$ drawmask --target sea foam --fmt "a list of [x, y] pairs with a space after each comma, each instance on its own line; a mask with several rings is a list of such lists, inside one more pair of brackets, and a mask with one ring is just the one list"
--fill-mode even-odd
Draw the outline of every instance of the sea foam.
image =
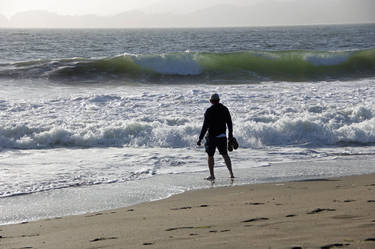
[[[123, 147], [170, 148], [194, 148], [201, 126], [204, 110], [202, 96], [211, 94], [204, 88], [197, 89], [193, 86], [180, 88], [178, 92], [168, 87], [150, 87], [144, 92], [69, 96], [44, 99], [43, 103], [33, 103], [25, 104], [20, 101], [6, 101], [1, 104], [4, 113], [0, 130], [0, 149], [33, 149], [63, 147]], [[256, 92], [258, 87], [264, 88], [266, 86], [237, 86], [235, 91], [224, 86], [220, 90], [231, 93], [223, 99], [232, 111], [235, 131], [242, 148], [261, 148], [267, 146], [340, 146], [346, 143], [366, 144], [375, 142], [375, 108], [370, 97], [374, 90], [368, 88], [364, 94], [359, 87], [357, 94], [343, 88], [335, 93], [341, 98], [350, 99], [351, 105], [337, 103], [337, 96], [328, 94], [324, 96], [326, 89], [329, 93], [331, 88], [337, 88], [336, 84], [323, 83], [308, 85], [312, 89], [301, 87], [293, 93], [289, 91], [279, 92], [278, 84], [268, 85], [269, 91]], [[249, 100], [248, 92], [254, 92], [256, 95]], [[295, 88], [295, 85], [284, 85], [281, 87]], [[132, 91], [138, 88], [126, 88]]]

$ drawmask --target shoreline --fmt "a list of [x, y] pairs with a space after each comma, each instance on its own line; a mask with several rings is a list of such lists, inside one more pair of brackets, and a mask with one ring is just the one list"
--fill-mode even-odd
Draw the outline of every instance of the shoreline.
[[125, 248], [163, 248], [332, 248], [337, 247], [370, 249], [375, 247], [375, 194], [375, 174], [305, 180], [279, 183], [266, 183], [204, 189], [189, 191], [161, 200], [148, 202], [128, 207], [81, 215], [54, 218], [11, 225], [0, 226], [0, 243], [7, 248]]
[[126, 207], [157, 200], [162, 200], [174, 195], [193, 190], [206, 189], [214, 187], [239, 186], [250, 184], [268, 183], [270, 184], [295, 181], [369, 174], [375, 174], [374, 164], [375, 160], [373, 156], [360, 157], [349, 157], [332, 160], [322, 160], [273, 163], [258, 167], [240, 167], [235, 169], [235, 175], [240, 176], [231, 181], [228, 177], [227, 169], [223, 167], [216, 168], [217, 179], [214, 184], [203, 180], [207, 175], [207, 171], [170, 175], [166, 174], [138, 180], [112, 184], [103, 184], [69, 188], [56, 189], [52, 191], [46, 191], [25, 195], [16, 196], [9, 198], [0, 198], [0, 225], [16, 224], [39, 220], [98, 212]]
[[205, 189], [223, 186], [239, 186], [249, 184], [285, 182], [303, 180], [369, 174], [375, 173], [375, 158], [371, 156], [360, 157], [355, 156], [332, 160], [321, 160], [273, 163], [258, 167], [248, 167], [247, 163], [239, 164], [235, 169], [235, 175], [239, 177], [232, 182], [228, 177], [227, 169], [223, 166], [215, 169], [217, 178], [214, 185], [201, 179], [207, 177], [207, 171], [178, 174], [166, 174], [138, 180], [112, 184], [103, 184], [69, 188], [56, 189], [52, 191], [39, 192], [27, 195], [22, 195], [9, 198], [0, 198], [0, 225], [14, 224], [58, 217], [62, 217], [103, 211], [132, 206], [138, 204], [156, 200], [161, 200], [177, 194], [192, 190]]

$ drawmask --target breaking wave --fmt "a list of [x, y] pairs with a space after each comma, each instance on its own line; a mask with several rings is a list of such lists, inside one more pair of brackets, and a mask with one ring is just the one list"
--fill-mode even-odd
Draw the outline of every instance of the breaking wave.
[[[201, 126], [196, 122], [190, 122], [183, 118], [159, 120], [151, 118], [150, 120], [116, 121], [117, 122], [99, 121], [94, 124], [87, 124], [83, 122], [77, 124], [73, 123], [69, 125], [47, 124], [5, 124], [0, 129], [0, 149], [44, 149], [60, 147], [68, 148], [81, 147], [120, 147], [124, 146], [133, 147], [158, 148], [194, 148]], [[371, 107], [359, 106], [338, 111], [334, 107], [321, 109], [311, 108], [300, 115], [291, 117], [288, 110], [279, 116], [270, 119], [267, 113], [263, 115], [249, 116], [242, 120], [235, 120], [235, 134], [242, 148], [260, 148], [266, 146], [344, 146], [349, 144], [366, 145], [375, 143], [375, 114]]]
[[321, 80], [370, 77], [375, 76], [375, 48], [357, 51], [251, 51], [228, 53], [207, 53], [189, 52], [151, 55], [135, 55], [127, 54], [100, 59], [74, 58], [50, 60], [41, 60], [0, 64], [0, 77], [15, 78], [46, 78], [50, 80], [71, 81], [100, 81], [108, 79], [129, 79], [142, 82], [162, 82], [170, 80], [176, 82], [204, 82], [225, 80], [226, 81], [244, 81], [273, 80], [294, 81]]

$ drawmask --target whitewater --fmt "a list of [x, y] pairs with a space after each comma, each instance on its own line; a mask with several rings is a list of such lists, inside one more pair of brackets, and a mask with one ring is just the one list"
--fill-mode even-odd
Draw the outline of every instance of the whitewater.
[[240, 149], [231, 153], [236, 180], [229, 181], [223, 161], [217, 154], [216, 166], [218, 179], [214, 186], [293, 180], [302, 180], [334, 176], [374, 173], [375, 137], [375, 25], [361, 25], [206, 29], [105, 30], [0, 30], [0, 223], [5, 224], [128, 206], [136, 203], [164, 198], [187, 190], [212, 187], [211, 183], [202, 180], [207, 174], [207, 164], [204, 149], [196, 146], [209, 96], [216, 91], [231, 112], [234, 125], [234, 134], [240, 145]]

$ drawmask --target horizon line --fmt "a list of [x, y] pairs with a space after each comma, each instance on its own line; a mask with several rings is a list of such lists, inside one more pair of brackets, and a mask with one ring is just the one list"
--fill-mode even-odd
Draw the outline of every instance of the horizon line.
[[312, 26], [334, 26], [357, 25], [375, 25], [375, 22], [345, 22], [343, 23], [323, 23], [301, 24], [283, 24], [261, 25], [243, 25], [235, 26], [231, 25], [227, 26], [174, 26], [176, 27], [170, 26], [163, 26], [157, 27], [159, 26], [151, 27], [146, 26], [132, 27], [67, 27], [20, 27], [4, 26], [0, 26], [0, 30], [3, 29], [42, 29], [46, 30], [50, 29], [77, 29], [75, 30], [84, 29], [104, 29], [102, 30], [109, 29], [204, 29], [237, 28], [255, 28], [260, 27], [258, 28], [287, 27], [299, 27], [303, 26], [307, 27]]

